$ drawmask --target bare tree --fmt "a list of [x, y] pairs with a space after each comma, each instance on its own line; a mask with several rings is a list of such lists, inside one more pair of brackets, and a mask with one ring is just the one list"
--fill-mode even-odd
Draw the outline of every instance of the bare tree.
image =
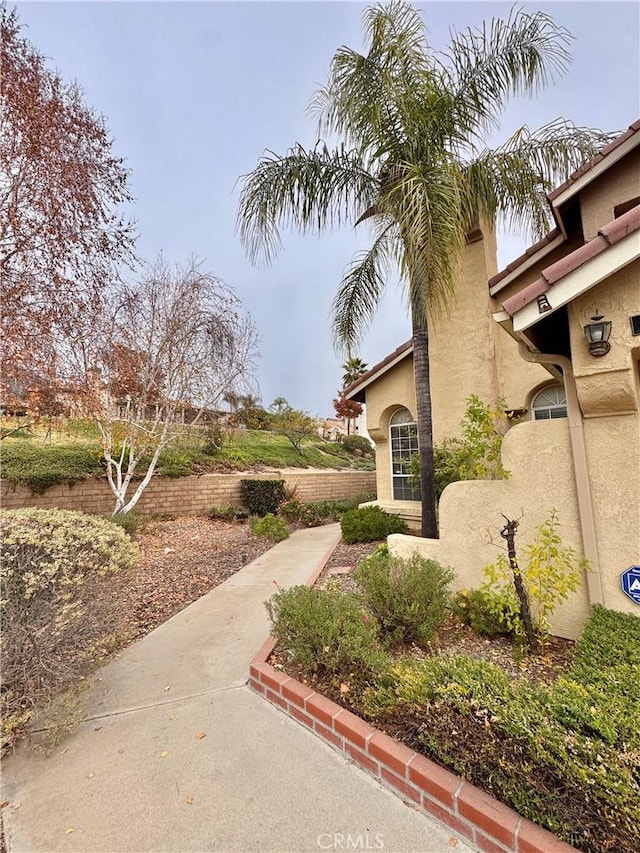
[[66, 84], [30, 42], [22, 37], [17, 14], [2, 4], [0, 8], [0, 273], [2, 304], [2, 353], [6, 380], [49, 363], [49, 350], [56, 331], [74, 324], [76, 317], [98, 303], [105, 284], [116, 279], [119, 270], [133, 263], [134, 231], [122, 208], [132, 200], [127, 186], [128, 170], [112, 150], [112, 142], [103, 118], [83, 102], [83, 94], [76, 84]]
[[[73, 372], [82, 372], [84, 405], [96, 420], [101, 433], [108, 480], [115, 497], [114, 514], [131, 512], [154, 474], [160, 453], [227, 397], [250, 389], [257, 353], [257, 336], [253, 323], [244, 313], [232, 290], [194, 261], [172, 270], [162, 257], [144, 273], [138, 285], [113, 288], [111, 314], [71, 340], [66, 356], [73, 365]], [[128, 492], [135, 474], [148, 458], [148, 467], [132, 494]]]

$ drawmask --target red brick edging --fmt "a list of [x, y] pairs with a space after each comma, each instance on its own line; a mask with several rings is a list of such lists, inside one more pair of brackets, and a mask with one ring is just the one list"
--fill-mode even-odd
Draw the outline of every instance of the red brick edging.
[[[270, 636], [251, 660], [249, 684], [251, 688], [355, 762], [404, 800], [442, 823], [485, 853], [570, 853], [575, 849], [546, 830], [531, 822], [486, 793], [375, 728], [349, 711], [267, 663], [276, 641]], [[308, 582], [314, 583], [334, 550], [333, 546]]]

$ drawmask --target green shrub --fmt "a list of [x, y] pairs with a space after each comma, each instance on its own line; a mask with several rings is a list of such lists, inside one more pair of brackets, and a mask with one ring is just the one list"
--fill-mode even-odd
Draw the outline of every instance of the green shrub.
[[133, 536], [140, 532], [142, 532], [149, 522], [149, 517], [133, 512], [122, 513], [109, 517], [109, 521], [113, 524], [120, 526], [129, 536]]
[[100, 450], [74, 446], [45, 446], [21, 442], [17, 445], [6, 441], [2, 444], [2, 476], [11, 482], [28, 486], [34, 493], [41, 494], [53, 486], [62, 483], [74, 483], [91, 476], [105, 474]]
[[251, 515], [265, 516], [269, 513], [275, 514], [285, 497], [283, 480], [268, 480], [242, 479], [241, 488], [243, 498]]
[[280, 504], [278, 511], [279, 515], [291, 523], [298, 523], [308, 527], [318, 526], [323, 523], [325, 517], [320, 507], [316, 504], [306, 503], [300, 499], [293, 497]]
[[348, 435], [343, 438], [342, 445], [345, 450], [350, 453], [357, 453], [363, 455], [371, 455], [373, 452], [373, 448], [370, 441], [362, 436], [356, 435]]
[[450, 596], [448, 586], [453, 578], [453, 572], [438, 563], [415, 554], [407, 560], [382, 553], [374, 553], [360, 563], [355, 572], [355, 579], [363, 592], [366, 605], [377, 618], [384, 638], [391, 643], [414, 642], [422, 646], [428, 645], [436, 630], [445, 620]]
[[[447, 485], [458, 481], [476, 479], [508, 479], [509, 473], [501, 464], [501, 452], [502, 442], [509, 425], [505, 412], [506, 404], [501, 400], [493, 407], [487, 406], [475, 394], [467, 398], [465, 414], [460, 424], [461, 436], [444, 440], [442, 444], [433, 447], [434, 472], [434, 495], [438, 501]], [[410, 484], [417, 488], [420, 484], [420, 465], [419, 454], [412, 454]]]
[[387, 513], [378, 506], [369, 506], [350, 510], [343, 515], [341, 519], [342, 537], [345, 543], [350, 543], [374, 541], [386, 538], [387, 535], [394, 533], [403, 533], [407, 531], [407, 527], [405, 523], [399, 516]]
[[92, 669], [127, 629], [127, 614], [122, 593], [127, 581], [127, 571], [136, 560], [137, 548], [124, 531], [106, 519], [71, 511], [23, 509], [0, 512], [1, 565], [0, 574], [2, 589], [0, 612], [3, 629], [3, 671], [2, 704], [5, 740], [9, 740], [13, 731], [27, 722], [36, 704], [74, 683]]
[[289, 537], [289, 531], [285, 522], [271, 513], [269, 513], [263, 517], [255, 519], [251, 522], [251, 531], [253, 535], [267, 538], [276, 543], [284, 540]]
[[277, 593], [266, 605], [272, 624], [272, 633], [277, 639], [279, 647], [291, 662], [301, 665], [308, 671], [330, 676], [355, 687], [375, 683], [385, 670], [388, 662], [386, 654], [376, 645], [376, 621], [363, 611], [359, 597], [354, 594], [344, 594], [333, 590], [299, 586]]
[[228, 505], [224, 507], [211, 507], [207, 512], [208, 518], [233, 521], [244, 520], [249, 517], [249, 511], [243, 507], [232, 505]]
[[[191, 475], [193, 472], [193, 459], [194, 455], [193, 451], [187, 448], [181, 449], [177, 447], [169, 447], [161, 453], [159, 457], [157, 470], [159, 475], [169, 478], [178, 478]], [[148, 460], [144, 467], [147, 468]]]
[[514, 611], [514, 604], [511, 597], [490, 592], [485, 589], [461, 590], [454, 597], [451, 608], [461, 621], [468, 625], [478, 633], [489, 637], [512, 634], [515, 621], [519, 618], [519, 611]]
[[323, 518], [333, 521], [339, 521], [342, 516], [350, 510], [358, 508], [359, 504], [369, 500], [375, 499], [375, 496], [358, 496], [360, 497], [337, 499], [330, 499], [312, 502], [309, 505], [317, 509]]

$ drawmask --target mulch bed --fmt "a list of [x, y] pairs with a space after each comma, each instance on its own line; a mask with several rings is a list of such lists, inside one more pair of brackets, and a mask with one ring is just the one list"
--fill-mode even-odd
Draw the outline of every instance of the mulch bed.
[[189, 516], [167, 521], [152, 521], [135, 537], [140, 547], [141, 557], [133, 572], [129, 598], [134, 632], [133, 639], [143, 636], [224, 581], [244, 566], [273, 546], [269, 540], [252, 536], [247, 522], [232, 522]]

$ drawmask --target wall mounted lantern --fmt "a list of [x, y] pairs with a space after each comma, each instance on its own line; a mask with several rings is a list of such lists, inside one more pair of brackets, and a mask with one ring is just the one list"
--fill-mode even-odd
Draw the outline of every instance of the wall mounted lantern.
[[612, 329], [612, 321], [603, 321], [603, 316], [596, 313], [591, 319], [591, 322], [584, 326], [584, 332], [589, 348], [590, 353], [595, 357], [600, 357], [605, 355], [610, 351], [611, 347], [609, 340]]

